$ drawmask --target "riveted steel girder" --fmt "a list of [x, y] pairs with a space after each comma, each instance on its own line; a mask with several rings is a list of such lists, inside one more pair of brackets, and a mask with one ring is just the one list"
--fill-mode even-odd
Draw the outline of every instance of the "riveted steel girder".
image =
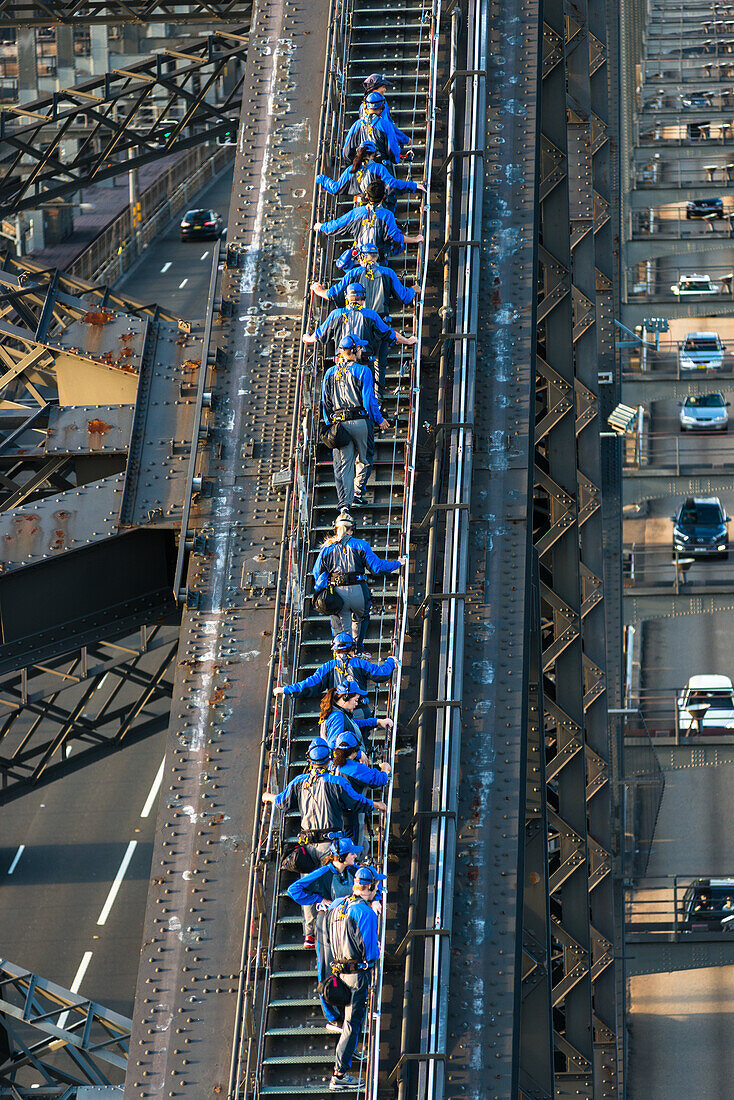
[[618, 1096], [623, 1072], [616, 1039], [619, 1021], [614, 955], [615, 932], [608, 774], [610, 757], [606, 710], [606, 640], [604, 535], [612, 547], [620, 538], [604, 531], [600, 506], [602, 477], [598, 432], [593, 429], [599, 414], [598, 374], [601, 366], [614, 367], [613, 315], [616, 268], [611, 227], [611, 168], [607, 14], [604, 3], [567, 4], [547, 1], [544, 6], [546, 54], [558, 59], [544, 66], [541, 102], [540, 222], [537, 377], [535, 542], [539, 563], [545, 741], [550, 748], [546, 764], [552, 975], [552, 1002], [554, 1007], [555, 1095]]

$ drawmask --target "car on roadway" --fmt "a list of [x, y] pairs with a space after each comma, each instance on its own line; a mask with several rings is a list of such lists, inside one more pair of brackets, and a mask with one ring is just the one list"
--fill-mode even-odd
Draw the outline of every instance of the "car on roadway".
[[728, 408], [730, 404], [720, 392], [688, 396], [680, 405], [681, 410], [679, 415], [680, 431], [727, 431], [729, 420]]
[[679, 297], [706, 296], [721, 294], [721, 284], [712, 282], [710, 275], [704, 275], [693, 273], [689, 275], [681, 275], [677, 283], [670, 286], [670, 291]]
[[723, 200], [719, 197], [710, 197], [701, 199], [689, 200], [686, 204], [686, 218], [689, 220], [694, 219], [711, 218], [724, 219], [724, 207]]
[[708, 932], [720, 929], [724, 920], [723, 928], [730, 933], [734, 932], [734, 921], [728, 918], [734, 917], [734, 878], [699, 878], [689, 885], [683, 896], [678, 926], [683, 930]]
[[218, 213], [209, 209], [193, 209], [186, 212], [180, 224], [181, 241], [208, 239], [217, 239], [223, 233], [223, 219]]
[[723, 355], [725, 348], [717, 332], [702, 331], [687, 333], [679, 352], [679, 365], [681, 370], [716, 370], [721, 369], [723, 362]]
[[[725, 675], [699, 674], [691, 677], [683, 691], [677, 698], [677, 716], [679, 733], [686, 734], [696, 728], [705, 734], [723, 730], [734, 731], [734, 686], [731, 679]], [[708, 707], [702, 717], [695, 718], [688, 708], [702, 706]]]
[[691, 92], [689, 93], [680, 95], [681, 106], [685, 109], [695, 109], [710, 108], [712, 104], [710, 95], [703, 92]]
[[673, 553], [694, 558], [714, 558], [725, 561], [728, 557], [728, 523], [730, 518], [726, 513], [718, 497], [687, 497], [671, 518], [673, 522]]

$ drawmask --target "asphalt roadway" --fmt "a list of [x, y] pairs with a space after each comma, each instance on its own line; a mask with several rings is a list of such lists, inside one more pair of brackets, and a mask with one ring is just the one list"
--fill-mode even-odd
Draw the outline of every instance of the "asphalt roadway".
[[[700, 944], [696, 953], [697, 968], [677, 972], [664, 964], [629, 979], [629, 1035], [628, 1096], [660, 1100], [674, 1096], [729, 1100], [734, 1072], [734, 966], [715, 965], [717, 945]], [[734, 871], [734, 847], [730, 793], [734, 779], [734, 765], [701, 766], [694, 755], [688, 764], [677, 768], [665, 767], [666, 788], [657, 823], [647, 876], [726, 874]], [[654, 709], [668, 699], [672, 720], [674, 694], [695, 673], [717, 673], [734, 676], [734, 654], [731, 643], [732, 613], [723, 613], [650, 620], [642, 624], [641, 691], [644, 706]], [[728, 467], [734, 455], [734, 424], [727, 435], [690, 434], [680, 438], [677, 401], [655, 402], [648, 411], [651, 465], [674, 466], [676, 447], [682, 466]], [[664, 498], [648, 502], [639, 519], [625, 520], [625, 542], [635, 541], [644, 550], [637, 558], [639, 578], [652, 584], [673, 576], [671, 516], [681, 499]], [[734, 550], [727, 562], [696, 562], [688, 574], [689, 588], [705, 579], [734, 580]], [[723, 392], [727, 400], [734, 400], [732, 383], [711, 379], [711, 390]], [[718, 494], [727, 512], [734, 516], [734, 469], [731, 491]]]
[[[706, 616], [696, 615], [646, 621], [643, 631], [643, 663], [641, 688], [643, 699], [671, 695], [683, 687], [691, 675], [709, 672], [734, 676], [734, 655], [731, 644], [731, 614], [721, 613]], [[687, 462], [705, 469], [716, 467], [717, 463], [734, 464], [734, 415], [728, 433], [681, 433], [678, 424], [679, 407], [676, 401], [654, 402], [648, 415], [651, 465], [675, 465], [671, 458], [676, 444], [682, 445]], [[625, 544], [635, 541], [637, 574], [641, 582], [653, 583], [668, 580], [672, 588], [674, 573], [672, 554], [672, 516], [683, 497], [654, 499], [646, 504], [645, 518], [625, 520]], [[731, 549], [728, 561], [704, 560], [694, 562], [687, 573], [687, 587], [692, 591], [702, 580], [734, 582], [734, 525], [733, 521], [728, 527]], [[731, 491], [718, 493], [721, 503], [729, 515], [734, 516], [734, 467]], [[727, 400], [734, 401], [734, 388], [731, 382], [717, 382], [712, 378], [711, 391], [721, 391]]]
[[[0, 857], [0, 956], [124, 1014], [132, 1014], [143, 922], [149, 879], [166, 731], [63, 776], [3, 807]], [[180, 242], [177, 218], [146, 251], [139, 263], [115, 286], [146, 302], [156, 302], [188, 319], [204, 317], [211, 261], [211, 242]], [[197, 197], [193, 205], [210, 206], [227, 216], [232, 185], [231, 168]]]
[[[628, 1095], [633, 1099], [664, 1100], [674, 1097], [694, 1097], [698, 1100], [730, 1100], [734, 1075], [734, 965], [704, 965], [716, 962], [720, 945], [699, 943], [695, 949], [693, 969], [676, 970], [666, 962], [665, 945], [658, 946], [659, 971], [635, 944], [629, 949], [649, 962], [650, 972], [634, 974], [629, 980], [629, 1050]], [[730, 795], [734, 778], [734, 765], [700, 766], [694, 753], [689, 760], [665, 769], [666, 786], [656, 826], [654, 845], [647, 872], [648, 876], [684, 875], [730, 875], [734, 870], [734, 812]], [[668, 624], [669, 634], [676, 634], [680, 648], [681, 631], [695, 629], [697, 638], [710, 620], [700, 616]], [[719, 634], [711, 649], [722, 640]]]
[[[131, 269], [114, 286], [147, 304], [154, 302], [187, 319], [203, 319], [206, 308], [213, 242], [197, 240], [181, 242], [179, 224], [181, 218], [180, 214], [168, 226]], [[221, 214], [226, 226], [232, 188], [233, 166], [230, 166], [207, 188], [192, 201], [191, 207], [209, 207]]]

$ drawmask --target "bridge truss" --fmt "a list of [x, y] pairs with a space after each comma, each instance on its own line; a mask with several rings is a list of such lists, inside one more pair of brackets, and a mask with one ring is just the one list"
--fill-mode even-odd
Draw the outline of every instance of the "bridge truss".
[[118, 69], [19, 106], [0, 108], [0, 211], [6, 216], [72, 194], [87, 185], [108, 179], [194, 145], [236, 132], [241, 100], [242, 72], [219, 102], [214, 95], [219, 79], [246, 56], [248, 26], [233, 31], [217, 30], [176, 51], [165, 49], [125, 69]]
[[94, 25], [144, 23], [161, 21], [185, 24], [189, 23], [234, 22], [239, 23], [250, 16], [252, 5], [251, 0], [197, 0], [193, 3], [183, 3], [178, 0], [49, 0], [40, 4], [34, 0], [3, 0], [0, 4], [0, 26], [14, 27], [35, 26], [46, 27], [50, 24], [72, 24], [76, 22]]

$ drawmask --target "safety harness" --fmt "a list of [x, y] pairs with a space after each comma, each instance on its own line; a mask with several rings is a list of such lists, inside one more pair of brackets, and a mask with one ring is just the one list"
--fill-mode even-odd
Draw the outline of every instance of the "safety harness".
[[[353, 973], [370, 968], [370, 964], [366, 962], [350, 959], [339, 958], [333, 960], [331, 964], [332, 974]], [[344, 899], [334, 911], [334, 918], [338, 920], [346, 920], [349, 915], [349, 911], [350, 903], [365, 901], [361, 897], [353, 893]]]
[[[361, 406], [347, 406], [336, 409], [333, 413], [330, 421], [331, 425], [346, 421], [367, 419], [368, 415], [366, 410]], [[336, 387], [350, 373], [352, 364], [350, 361], [337, 356], [336, 363], [336, 369], [334, 373], [334, 382]], [[345, 307], [340, 311], [342, 315], [342, 337], [352, 335], [347, 324], [346, 316], [351, 308], [362, 309], [361, 305], [351, 307]]]
[[[321, 843], [343, 834], [340, 830], [310, 830], [302, 829], [299, 834], [298, 841], [303, 844]], [[313, 793], [313, 788], [317, 780], [325, 776], [329, 769], [329, 763], [322, 765], [313, 763], [310, 768], [310, 776], [303, 782], [302, 791]]]
[[[332, 570], [329, 575], [329, 582], [337, 586], [347, 586], [361, 583], [365, 579], [363, 573]], [[352, 536], [347, 536], [338, 543], [332, 544], [333, 546], [341, 556], [343, 564], [345, 550]]]

